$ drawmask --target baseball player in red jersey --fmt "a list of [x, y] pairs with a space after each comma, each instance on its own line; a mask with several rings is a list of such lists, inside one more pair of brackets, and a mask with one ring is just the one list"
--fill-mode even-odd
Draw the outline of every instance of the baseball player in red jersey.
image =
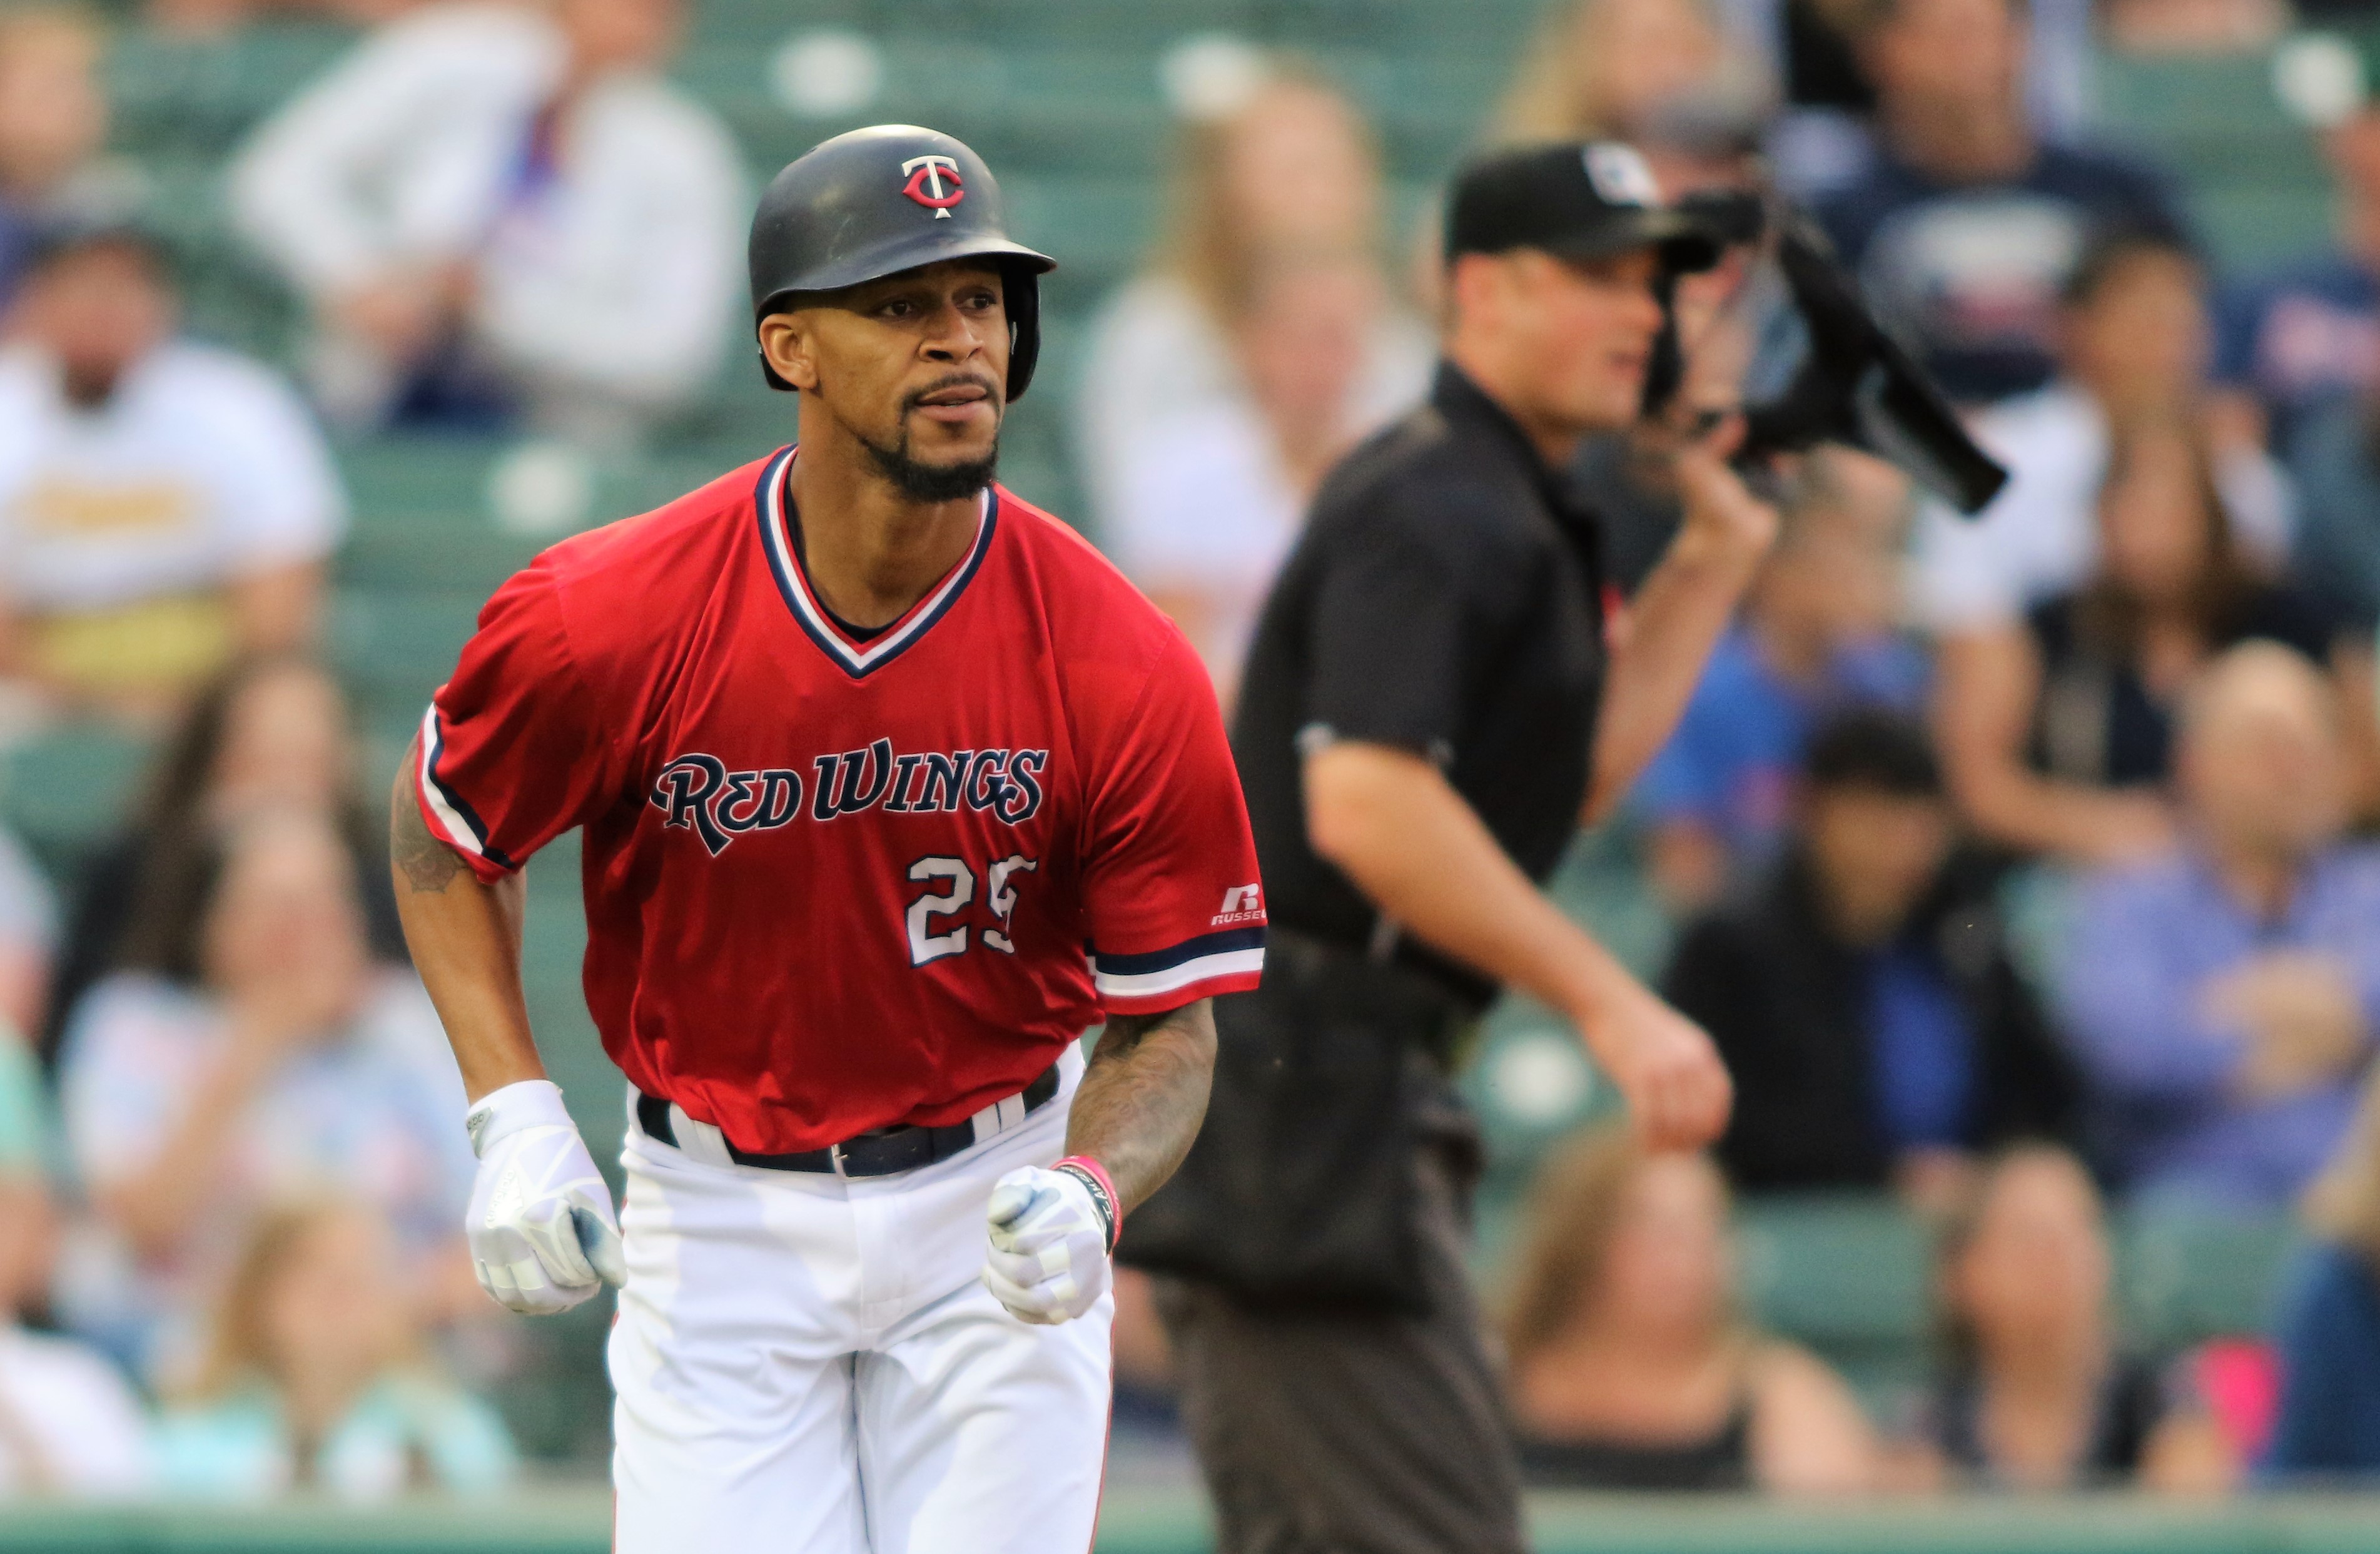
[[[1178, 632], [1070, 529], [990, 482], [1002, 409], [1031, 376], [1044, 258], [1004, 237], [994, 180], [966, 146], [927, 129], [885, 126], [832, 139], [783, 170], [763, 196], [751, 240], [757, 336], [771, 382], [800, 391], [800, 442], [658, 510], [560, 543], [501, 588], [430, 709], [394, 798], [395, 858], [406, 931], [462, 1067], [480, 1173], [466, 1227], [483, 1286], [514, 1310], [554, 1311], [621, 1284], [613, 1339], [618, 1549], [934, 1553], [1084, 1549], [1092, 1536], [1109, 1404], [1110, 1254], [1121, 1219], [1172, 1172], [1203, 1115], [1215, 1038], [1207, 1000], [1257, 982], [1264, 921], [1252, 844], [1220, 716], [1198, 658]], [[532, 1045], [518, 981], [522, 860], [568, 828], [583, 828], [587, 1001], [632, 1093], [619, 1218]], [[1087, 1068], [1075, 1038], [1105, 1021]]]

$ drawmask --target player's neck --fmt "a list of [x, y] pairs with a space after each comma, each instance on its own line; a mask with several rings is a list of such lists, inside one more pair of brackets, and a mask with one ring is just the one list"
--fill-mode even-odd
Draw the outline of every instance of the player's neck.
[[948, 502], [920, 503], [904, 494], [868, 461], [859, 447], [818, 446], [806, 439], [787, 479], [802, 534], [802, 565], [810, 587], [833, 616], [865, 629], [888, 625], [905, 613], [965, 555], [977, 534], [982, 499], [979, 492]]

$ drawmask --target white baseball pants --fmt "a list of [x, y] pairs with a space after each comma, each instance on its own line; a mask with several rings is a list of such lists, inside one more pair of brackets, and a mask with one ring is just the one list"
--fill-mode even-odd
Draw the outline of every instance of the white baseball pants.
[[624, 1155], [628, 1183], [621, 1216], [628, 1270], [608, 1353], [615, 1390], [616, 1554], [1083, 1554], [1092, 1541], [1110, 1412], [1111, 1298], [1071, 1324], [1038, 1328], [1014, 1318], [980, 1284], [989, 1196], [1002, 1172], [1057, 1160], [1083, 1059], [1068, 1051], [1059, 1097], [1014, 1126], [954, 1158], [903, 1174], [867, 1180], [707, 1163], [632, 1130]]

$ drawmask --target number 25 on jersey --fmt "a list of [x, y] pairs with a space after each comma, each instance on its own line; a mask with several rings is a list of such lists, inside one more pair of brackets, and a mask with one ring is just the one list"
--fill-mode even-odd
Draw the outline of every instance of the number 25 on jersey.
[[[944, 890], [921, 895], [911, 903], [905, 915], [907, 939], [912, 965], [918, 966], [969, 950], [969, 927], [964, 923], [935, 933], [938, 921], [960, 917], [973, 902], [977, 884], [977, 872], [965, 861], [957, 857], [933, 856], [918, 859], [908, 868], [907, 877], [912, 882], [945, 881]], [[1017, 904], [1014, 876], [1037, 870], [1038, 861], [1014, 855], [988, 866], [984, 904], [1000, 925], [980, 929], [980, 942], [993, 951], [1013, 955], [1015, 949], [1006, 931]]]

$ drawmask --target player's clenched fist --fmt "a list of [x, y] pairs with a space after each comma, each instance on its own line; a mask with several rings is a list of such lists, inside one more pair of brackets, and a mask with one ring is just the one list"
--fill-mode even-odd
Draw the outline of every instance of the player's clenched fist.
[[1111, 1280], [1111, 1257], [1118, 1226], [1114, 1196], [1102, 1170], [1091, 1162], [1069, 1159], [1048, 1170], [1026, 1167], [999, 1178], [989, 1204], [989, 1248], [982, 1277], [987, 1287], [1015, 1317], [1029, 1323], [1056, 1324], [1082, 1316], [1109, 1290]]
[[626, 1276], [621, 1239], [610, 1195], [552, 1081], [521, 1081], [492, 1092], [470, 1109], [466, 1121], [480, 1164], [466, 1222], [468, 1242], [479, 1282], [493, 1300], [516, 1312], [549, 1315], [576, 1305], [596, 1293], [600, 1281], [619, 1286]]

